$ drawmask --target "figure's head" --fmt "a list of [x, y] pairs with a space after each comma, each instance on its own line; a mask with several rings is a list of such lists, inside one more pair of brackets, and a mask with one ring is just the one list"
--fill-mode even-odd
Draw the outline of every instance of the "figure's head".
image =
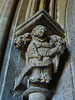
[[35, 27], [34, 28], [32, 31], [32, 36], [33, 36], [37, 37], [41, 39], [46, 38], [47, 34], [47, 28], [46, 27], [41, 25], [38, 25]]

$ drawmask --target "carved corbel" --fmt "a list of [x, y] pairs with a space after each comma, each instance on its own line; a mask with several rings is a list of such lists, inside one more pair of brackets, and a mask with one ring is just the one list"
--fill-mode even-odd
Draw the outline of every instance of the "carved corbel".
[[[49, 85], [52, 79], [52, 75], [57, 71], [59, 65], [59, 61], [60, 57], [64, 52], [66, 44], [64, 38], [65, 37], [63, 33], [64, 33], [63, 29], [47, 14], [48, 13], [43, 10], [42, 10], [38, 12], [27, 21], [25, 22], [17, 28], [16, 33], [16, 39], [15, 37], [14, 42], [15, 46], [19, 51], [24, 50], [25, 54], [26, 54], [25, 59], [26, 66], [23, 68], [22, 73], [20, 73], [18, 78], [15, 83], [14, 90], [16, 90], [16, 89], [23, 80], [24, 80], [25, 76], [27, 76], [27, 80], [28, 84], [27, 90], [24, 90], [23, 92], [23, 96], [29, 96], [29, 100], [33, 100], [35, 95], [36, 95], [36, 100], [47, 100], [47, 98], [50, 98], [51, 92], [52, 91], [48, 89], [48, 83]], [[40, 98], [37, 97], [39, 96]], [[33, 95], [34, 93], [34, 97]]]

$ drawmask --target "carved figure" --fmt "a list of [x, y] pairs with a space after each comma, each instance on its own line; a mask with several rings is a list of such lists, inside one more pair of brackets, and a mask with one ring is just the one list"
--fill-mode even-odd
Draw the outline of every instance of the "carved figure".
[[49, 83], [49, 82], [51, 79], [51, 69], [52, 65], [51, 67], [51, 61], [49, 51], [51, 48], [47, 40], [48, 38], [47, 30], [46, 27], [42, 26], [43, 25], [40, 25], [36, 26], [33, 30], [31, 34], [32, 36], [32, 40], [28, 47], [27, 51], [27, 55], [28, 61], [27, 65], [31, 66], [33, 68], [32, 71], [32, 72], [29, 76], [29, 81], [32, 82], [40, 82]]
[[[33, 28], [35, 29], [33, 29], [31, 34], [27, 33], [22, 36], [24, 37], [17, 40], [17, 38], [15, 44], [18, 49], [20, 50], [22, 46], [22, 48], [27, 48], [26, 57], [26, 66], [23, 70], [19, 77], [19, 79], [16, 86], [19, 84], [26, 74], [28, 77], [29, 82], [36, 83], [34, 82], [44, 83], [48, 83], [50, 82], [52, 78], [52, 74], [57, 71], [58, 68], [60, 55], [63, 54], [63, 53], [65, 49], [65, 42], [61, 37], [54, 35], [49, 36], [48, 33], [47, 29], [46, 27], [41, 25], [37, 25], [37, 26]], [[54, 71], [51, 70], [55, 69], [54, 70]]]

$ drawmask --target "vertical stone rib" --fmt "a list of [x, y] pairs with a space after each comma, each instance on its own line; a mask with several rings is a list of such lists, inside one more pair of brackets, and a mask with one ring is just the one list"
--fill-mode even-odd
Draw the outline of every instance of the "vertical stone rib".
[[29, 0], [29, 1], [26, 13], [25, 20], [28, 19], [30, 14], [32, 3], [33, 0]]
[[38, 3], [38, 0], [33, 0], [31, 9], [30, 16], [34, 15], [36, 12], [38, 4], [37, 6]]
[[54, 18], [54, 4], [55, 0], [51, 0], [50, 3], [50, 8], [49, 13], [52, 18]]
[[57, 6], [58, 0], [55, 0], [55, 19], [57, 22]]
[[65, 21], [66, 11], [67, 4], [67, 0], [58, 0], [57, 5], [57, 21], [64, 29], [65, 25]]
[[46, 4], [47, 0], [41, 0], [40, 3], [39, 10], [44, 9], [46, 9]]
[[26, 15], [25, 20], [31, 16], [33, 16], [36, 12], [38, 10], [37, 7], [38, 9], [39, 0], [29, 0], [29, 2]]
[[0, 2], [0, 17], [3, 12], [3, 9], [5, 5], [6, 1], [7, 0], [1, 1]]

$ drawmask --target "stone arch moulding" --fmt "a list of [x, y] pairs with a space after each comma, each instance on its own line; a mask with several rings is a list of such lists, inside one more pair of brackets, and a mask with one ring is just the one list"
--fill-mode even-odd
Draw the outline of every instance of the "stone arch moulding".
[[[19, 90], [20, 92], [19, 88], [20, 84], [26, 85], [22, 83], [24, 80], [26, 76], [27, 78], [27, 89], [23, 91], [23, 97], [29, 97], [29, 100], [33, 100], [34, 97], [35, 99], [36, 100], [47, 100], [47, 98], [51, 98], [51, 89], [48, 89], [48, 85], [49, 85], [52, 79], [52, 74], [56, 73], [58, 69], [60, 57], [64, 52], [65, 48], [65, 42], [64, 38], [65, 38], [64, 34], [64, 30], [60, 27], [60, 25], [53, 20], [45, 10], [40, 10], [38, 12], [23, 23], [17, 27], [15, 33], [16, 31], [14, 42], [15, 47], [20, 51], [20, 55], [22, 53], [23, 55], [21, 56], [25, 56], [25, 61], [26, 65], [22, 70], [18, 77], [15, 80], [14, 87], [14, 91], [15, 91]], [[24, 55], [23, 53], [24, 51]]]

